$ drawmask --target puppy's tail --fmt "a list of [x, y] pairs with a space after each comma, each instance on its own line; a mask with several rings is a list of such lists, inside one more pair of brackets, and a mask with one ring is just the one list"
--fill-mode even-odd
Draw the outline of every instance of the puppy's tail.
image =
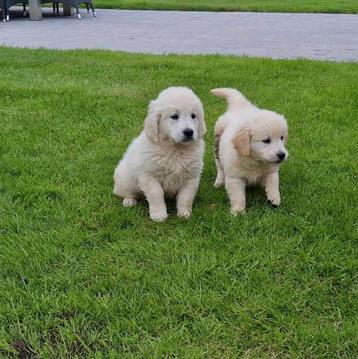
[[215, 88], [217, 89], [212, 89], [210, 92], [214, 95], [218, 97], [225, 98], [227, 102], [228, 106], [228, 111], [237, 109], [245, 107], [249, 107], [253, 106], [249, 100], [247, 100], [245, 96], [241, 94], [238, 90], [230, 88]]

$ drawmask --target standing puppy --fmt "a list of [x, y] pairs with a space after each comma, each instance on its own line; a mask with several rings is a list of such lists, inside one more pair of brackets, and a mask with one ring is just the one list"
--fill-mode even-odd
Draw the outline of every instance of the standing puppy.
[[227, 112], [218, 119], [215, 128], [215, 159], [217, 170], [217, 176], [214, 187], [225, 185], [231, 204], [231, 213], [236, 214], [244, 211], [246, 204], [245, 191], [246, 185], [261, 184], [265, 190], [268, 200], [275, 206], [279, 206], [280, 202], [279, 181], [279, 165], [288, 158], [288, 153], [285, 147], [287, 136], [287, 125], [285, 117], [274, 112], [257, 108], [235, 89], [219, 88], [211, 90], [212, 94], [226, 99], [228, 104]]
[[114, 175], [114, 194], [123, 197], [123, 206], [131, 206], [135, 205], [139, 196], [144, 194], [149, 204], [150, 218], [155, 221], [164, 221], [167, 217], [167, 211], [164, 196], [177, 197], [177, 216], [188, 218], [191, 214], [193, 202], [198, 189], [203, 164], [204, 144], [203, 137], [206, 131], [203, 107], [201, 102], [191, 89], [184, 87], [170, 87], [161, 92], [156, 100], [150, 102], [143, 132], [132, 142], [116, 169]]

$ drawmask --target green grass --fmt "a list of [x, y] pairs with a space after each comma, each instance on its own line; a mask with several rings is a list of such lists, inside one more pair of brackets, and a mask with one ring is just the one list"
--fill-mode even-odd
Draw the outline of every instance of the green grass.
[[95, 0], [95, 6], [101, 8], [139, 9], [162, 10], [185, 10], [208, 11], [233, 11], [288, 12], [303, 12], [326, 13], [358, 13], [358, 0], [193, 0], [103, 0]]
[[[358, 353], [357, 146], [358, 64], [342, 64], [307, 61], [287, 61], [211, 56], [149, 56], [106, 52], [26, 50], [0, 48], [0, 358], [14, 351], [37, 353], [39, 358], [275, 358], [356, 358]], [[192, 218], [188, 221], [177, 218], [171, 203], [169, 220], [161, 224], [150, 222], [146, 202], [127, 210], [111, 193], [113, 170], [128, 144], [141, 131], [148, 101], [169, 85], [191, 86], [204, 102], [208, 127], [205, 167]], [[210, 95], [208, 90], [220, 86], [237, 87], [259, 106], [275, 110], [287, 116], [290, 130], [288, 145], [291, 157], [281, 170], [282, 207], [271, 210], [260, 191], [249, 192], [247, 214], [235, 218], [230, 215], [227, 197], [223, 189], [214, 189], [215, 168], [212, 154], [214, 121], [225, 108], [224, 102]]]

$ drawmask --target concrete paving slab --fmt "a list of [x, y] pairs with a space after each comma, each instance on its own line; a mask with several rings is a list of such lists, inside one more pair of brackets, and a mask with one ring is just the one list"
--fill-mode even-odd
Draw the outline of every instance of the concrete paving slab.
[[97, 19], [83, 10], [83, 19], [78, 21], [75, 17], [53, 16], [51, 9], [45, 9], [42, 21], [32, 22], [17, 15], [9, 23], [0, 23], [0, 45], [19, 47], [62, 49], [107, 49], [141, 53], [164, 54], [172, 53], [183, 54], [210, 54], [243, 55], [276, 58], [303, 58], [340, 61], [358, 61], [358, 15], [328, 14], [292, 14], [270, 13], [214, 12], [145, 11], [121, 10], [97, 10]]

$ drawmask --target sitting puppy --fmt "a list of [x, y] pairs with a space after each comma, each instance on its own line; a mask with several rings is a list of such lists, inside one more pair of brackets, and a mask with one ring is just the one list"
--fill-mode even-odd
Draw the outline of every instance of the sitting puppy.
[[143, 132], [130, 145], [115, 171], [114, 176], [114, 194], [123, 197], [123, 206], [134, 206], [139, 196], [144, 194], [149, 204], [150, 218], [155, 221], [164, 221], [167, 217], [167, 211], [164, 196], [176, 197], [178, 216], [188, 218], [191, 214], [193, 202], [199, 186], [200, 177], [203, 165], [204, 145], [203, 137], [206, 131], [203, 107], [201, 102], [191, 89], [184, 87], [170, 87], [161, 92], [156, 100], [150, 102]]
[[287, 136], [287, 125], [285, 117], [274, 112], [257, 108], [238, 91], [234, 89], [219, 88], [211, 90], [212, 94], [226, 99], [228, 104], [227, 112], [218, 119], [215, 128], [215, 159], [217, 170], [217, 176], [214, 186], [218, 187], [224, 184], [230, 200], [232, 213], [236, 214], [244, 211], [246, 206], [245, 191], [246, 185], [259, 184], [264, 187], [268, 200], [275, 206], [279, 206], [280, 202], [279, 181], [279, 165], [288, 158], [288, 153], [285, 147]]

